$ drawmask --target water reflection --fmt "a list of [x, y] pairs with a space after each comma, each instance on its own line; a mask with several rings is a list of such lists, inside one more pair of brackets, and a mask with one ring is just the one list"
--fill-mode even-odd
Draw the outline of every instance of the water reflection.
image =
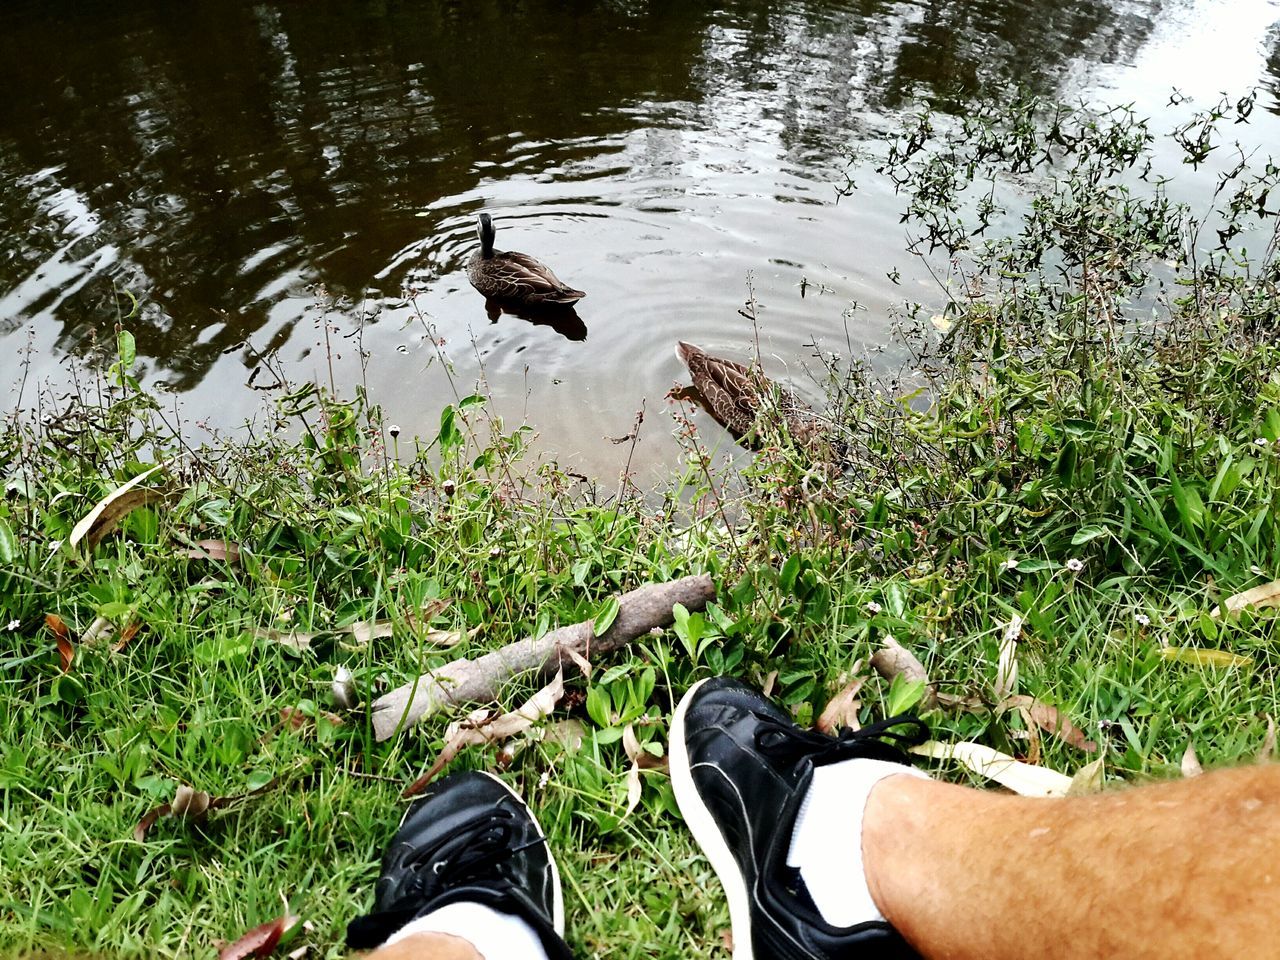
[[497, 323], [504, 313], [536, 325], [547, 326], [569, 341], [578, 342], [587, 339], [587, 327], [572, 304], [533, 304], [497, 298], [488, 298], [485, 302], [486, 313], [492, 323]]
[[[836, 209], [831, 188], [849, 146], [883, 131], [921, 93], [945, 98], [955, 107], [989, 80], [1014, 78], [1043, 91], [1061, 90], [1100, 65], [1130, 63], [1164, 17], [1192, 0], [900, 0], [726, 0], [718, 6], [687, 0], [415, 0], [167, 4], [160, 1], [22, 0], [0, 9], [0, 227], [6, 240], [0, 262], [0, 381], [17, 378], [16, 346], [34, 329], [36, 375], [49, 375], [120, 315], [118, 288], [138, 294], [142, 311], [131, 322], [149, 376], [185, 393], [196, 417], [212, 411], [232, 423], [260, 400], [240, 385], [260, 354], [274, 350], [303, 378], [316, 355], [315, 291], [351, 305], [336, 321], [354, 330], [359, 316], [373, 382], [418, 384], [389, 398], [401, 423], [431, 423], [452, 389], [421, 375], [429, 343], [476, 344], [450, 354], [471, 375], [465, 354], [483, 357], [495, 402], [534, 422], [552, 448], [591, 459], [595, 435], [615, 435], [643, 397], [661, 397], [677, 371], [669, 349], [678, 338], [741, 351], [748, 336], [735, 310], [750, 271], [762, 303], [764, 347], [800, 374], [807, 340], [843, 336], [847, 313], [858, 336], [878, 342], [886, 309], [904, 293], [884, 276], [902, 264], [894, 199], [873, 190]], [[592, 293], [592, 338], [577, 315], [483, 328], [463, 273], [479, 209], [495, 209], [539, 238], [537, 254]]]

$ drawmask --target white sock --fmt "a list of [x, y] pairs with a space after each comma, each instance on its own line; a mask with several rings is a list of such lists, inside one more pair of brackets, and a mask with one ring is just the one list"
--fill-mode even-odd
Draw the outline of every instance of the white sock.
[[440, 933], [453, 935], [468, 941], [487, 960], [548, 960], [546, 952], [537, 933], [520, 917], [472, 902], [460, 901], [442, 907], [408, 923], [388, 939], [385, 945], [390, 945], [413, 935], [423, 933]]
[[872, 788], [885, 777], [902, 774], [928, 778], [922, 771], [897, 763], [872, 759], [853, 759], [816, 767], [797, 816], [787, 857], [787, 864], [798, 869], [807, 891], [824, 920], [833, 926], [846, 927], [869, 921], [885, 919], [873, 900], [867, 883], [862, 854], [862, 836], [865, 808]]

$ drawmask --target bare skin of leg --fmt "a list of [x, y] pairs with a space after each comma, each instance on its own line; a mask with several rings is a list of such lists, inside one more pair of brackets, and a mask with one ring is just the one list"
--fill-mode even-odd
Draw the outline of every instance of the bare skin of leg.
[[452, 935], [436, 933], [418, 933], [391, 945], [382, 947], [366, 955], [365, 960], [485, 960], [470, 942]]
[[864, 816], [863, 851], [870, 892], [883, 914], [924, 957], [934, 960], [1125, 957], [1167, 960], [1212, 957], [1280, 958], [1280, 764], [1211, 772], [1192, 779], [1115, 790], [1091, 797], [1056, 799], [1021, 798], [904, 776], [887, 777], [872, 790]]

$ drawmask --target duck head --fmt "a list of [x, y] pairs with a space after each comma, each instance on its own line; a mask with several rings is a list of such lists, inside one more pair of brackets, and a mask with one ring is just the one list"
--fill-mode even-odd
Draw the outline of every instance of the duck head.
[[477, 232], [481, 245], [481, 253], [484, 258], [493, 256], [495, 231], [491, 216], [486, 213], [481, 213], [478, 218]]

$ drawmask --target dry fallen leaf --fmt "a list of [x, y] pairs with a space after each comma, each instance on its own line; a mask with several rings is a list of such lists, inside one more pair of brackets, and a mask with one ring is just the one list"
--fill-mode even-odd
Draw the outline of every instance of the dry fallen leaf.
[[560, 652], [567, 656], [578, 668], [581, 672], [583, 676], [589, 679], [592, 673], [592, 667], [590, 663], [584, 656], [568, 645], [560, 645], [558, 648]]
[[569, 718], [546, 725], [543, 732], [543, 742], [560, 744], [566, 752], [573, 753], [580, 750], [585, 739], [586, 731], [584, 725], [578, 720], [574, 718]]
[[1275, 757], [1277, 734], [1275, 721], [1269, 714], [1266, 718], [1267, 727], [1263, 743], [1259, 750], [1256, 758], [1258, 762], [1268, 762]]
[[163, 467], [163, 462], [153, 466], [116, 489], [96, 504], [74, 527], [68, 539], [69, 545], [74, 546], [83, 540], [90, 551], [131, 511], [140, 506], [162, 499], [164, 495], [156, 490], [140, 489], [138, 485]]
[[299, 708], [285, 707], [280, 710], [280, 721], [276, 728], [284, 727], [295, 732], [310, 728], [317, 720], [321, 716], [334, 726], [344, 726], [344, 721], [340, 716], [326, 711], [314, 716], [309, 715]]
[[331, 683], [331, 692], [335, 705], [342, 709], [354, 709], [360, 702], [352, 673], [344, 666], [339, 666]]
[[65, 673], [69, 672], [74, 659], [75, 647], [71, 641], [69, 628], [58, 614], [52, 613], [45, 615], [45, 623], [49, 630], [54, 634], [57, 648], [59, 654], [61, 671]]
[[143, 842], [148, 832], [161, 817], [172, 817], [195, 821], [202, 819], [209, 811], [229, 807], [263, 793], [276, 785], [279, 780], [274, 778], [261, 786], [243, 794], [228, 796], [212, 796], [204, 791], [198, 791], [185, 784], [178, 784], [172, 801], [149, 810], [134, 828], [133, 835], [136, 841]]
[[1029, 696], [1021, 695], [1007, 698], [1002, 705], [1007, 708], [1017, 708], [1023, 711], [1024, 719], [1028, 720], [1028, 726], [1035, 725], [1069, 745], [1090, 753], [1096, 752], [1098, 747], [1097, 743], [1089, 739], [1083, 731], [1070, 722], [1057, 708]]
[[936, 695], [937, 704], [944, 709], [962, 711], [972, 713], [987, 713], [988, 705], [981, 697], [969, 695], [957, 695], [939, 691]]
[[464, 747], [475, 744], [498, 744], [528, 729], [553, 711], [565, 694], [562, 668], [549, 684], [538, 691], [517, 710], [496, 716], [486, 709], [475, 710], [463, 720], [450, 725], [445, 734], [446, 744], [429, 769], [401, 794], [407, 797], [417, 795]]
[[1018, 663], [1016, 657], [1016, 647], [1022, 632], [1023, 618], [1015, 614], [1005, 630], [999, 646], [997, 672], [993, 690], [996, 701], [1003, 701], [1016, 694], [1018, 675]]
[[1234, 615], [1246, 607], [1250, 606], [1261, 609], [1280, 605], [1280, 579], [1236, 594], [1226, 599], [1220, 607], [1216, 606], [1211, 612], [1211, 617], [1219, 617], [1224, 606], [1228, 615]]
[[80, 639], [81, 645], [86, 645], [100, 638], [110, 637], [114, 630], [110, 620], [102, 616], [98, 616], [83, 633]]
[[937, 703], [935, 690], [929, 682], [927, 673], [923, 665], [916, 656], [904, 647], [891, 634], [884, 637], [884, 646], [870, 658], [870, 665], [886, 679], [890, 680], [899, 675], [903, 676], [904, 680], [912, 682], [919, 681], [925, 685], [925, 691], [921, 706], [922, 710], [932, 709]]
[[828, 703], [816, 723], [816, 729], [827, 734], [834, 734], [843, 727], [856, 732], [860, 727], [858, 717], [860, 702], [857, 698], [866, 678], [861, 672], [863, 664], [861, 660], [855, 663], [850, 672], [853, 677]]
[[992, 780], [1023, 796], [1054, 797], [1067, 795], [1073, 779], [1047, 768], [1023, 763], [1010, 756], [985, 745], [967, 741], [946, 744], [936, 741], [930, 741], [910, 749], [912, 753], [937, 759], [955, 760], [979, 775]]
[[[1039, 765], [1041, 760], [1041, 744], [1038, 726], [1028, 707], [1018, 707], [1019, 712], [1022, 717], [1025, 729], [1021, 734], [1028, 742], [1028, 748], [1024, 760], [1027, 764]], [[1011, 732], [1009, 736], [1017, 736], [1017, 732]]]
[[118, 653], [123, 650], [138, 632], [142, 624], [140, 620], [135, 619], [131, 622], [122, 630], [116, 643], [112, 645], [111, 650], [114, 653]]
[[777, 680], [779, 672], [778, 670], [772, 670], [766, 676], [762, 685], [762, 695], [766, 698], [770, 698]]
[[631, 762], [627, 777], [628, 800], [624, 817], [630, 815], [639, 803], [642, 793], [641, 771], [647, 769], [666, 769], [667, 760], [653, 755], [641, 746], [636, 736], [632, 725], [628, 724], [624, 729], [622, 741], [625, 754]]
[[239, 545], [230, 541], [213, 539], [195, 540], [192, 546], [181, 552], [181, 555], [191, 559], [205, 559], [233, 563], [238, 563], [241, 558], [241, 549]]
[[1202, 666], [1229, 667], [1247, 667], [1252, 665], [1253, 659], [1226, 651], [1193, 647], [1178, 647], [1170, 646], [1162, 648], [1159, 652], [1162, 660]]
[[1068, 793], [1072, 796], [1088, 795], [1101, 792], [1104, 781], [1104, 757], [1099, 757], [1077, 770], [1072, 778]]
[[1193, 741], [1188, 743], [1188, 745], [1181, 759], [1180, 765], [1183, 776], [1187, 778], [1201, 775], [1204, 771], [1200, 763], [1194, 745]]
[[299, 918], [287, 914], [250, 930], [233, 943], [226, 945], [219, 951], [218, 960], [246, 960], [246, 958], [266, 958], [273, 952], [283, 936], [298, 922]]
[[[347, 635], [360, 644], [367, 644], [373, 640], [389, 638], [393, 635], [393, 622], [390, 618], [372, 621], [361, 621], [342, 627], [326, 630], [310, 631], [267, 628], [254, 628], [253, 635], [300, 651], [309, 649], [316, 638], [326, 636]], [[455, 646], [464, 639], [477, 635], [481, 628], [477, 627], [470, 631], [427, 629], [421, 633], [422, 640], [435, 646], [445, 648]], [[407, 620], [411, 627], [416, 625], [416, 620], [412, 616]]]

